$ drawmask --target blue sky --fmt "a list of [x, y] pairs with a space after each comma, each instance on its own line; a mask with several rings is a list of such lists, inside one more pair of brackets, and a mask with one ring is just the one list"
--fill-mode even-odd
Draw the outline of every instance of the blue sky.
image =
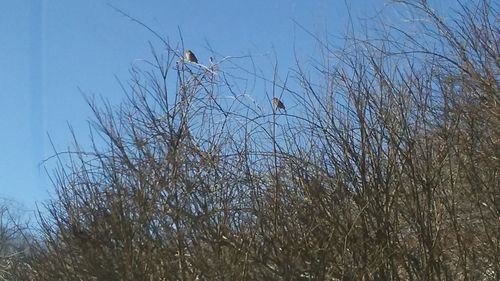
[[[312, 38], [294, 24], [294, 20], [314, 33], [322, 34], [326, 31], [332, 35], [345, 33], [348, 22], [347, 2], [351, 10], [354, 20], [371, 16], [383, 8], [386, 1], [278, 0], [237, 1], [229, 0], [199, 1], [175, 1], [97, 0], [75, 1], [25, 0], [6, 0], [0, 6], [0, 197], [13, 199], [32, 209], [35, 203], [47, 199], [52, 188], [45, 171], [53, 168], [54, 162], [49, 161], [43, 166], [42, 161], [54, 154], [49, 141], [49, 134], [57, 150], [65, 150], [72, 143], [68, 123], [73, 127], [78, 137], [84, 140], [88, 137], [88, 123], [91, 113], [79, 89], [89, 94], [99, 95], [116, 105], [125, 97], [114, 77], [127, 81], [130, 66], [141, 59], [150, 57], [149, 41], [158, 49], [162, 46], [150, 32], [113, 10], [108, 4], [115, 6], [143, 22], [173, 42], [178, 42], [180, 28], [185, 43], [203, 62], [209, 55], [207, 44], [211, 45], [218, 53], [231, 56], [268, 54], [276, 52], [280, 67], [283, 72], [294, 65], [294, 46], [300, 56], [305, 58], [313, 56], [318, 49]], [[265, 94], [253, 93], [259, 99], [265, 101]], [[261, 65], [264, 69], [271, 65]]]

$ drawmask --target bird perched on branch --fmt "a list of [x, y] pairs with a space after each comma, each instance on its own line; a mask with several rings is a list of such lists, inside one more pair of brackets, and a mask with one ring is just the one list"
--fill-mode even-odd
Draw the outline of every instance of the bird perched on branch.
[[184, 59], [190, 62], [194, 63], [198, 63], [198, 60], [194, 54], [191, 50], [185, 50], [184, 53]]
[[286, 110], [284, 105], [282, 101], [279, 99], [275, 97], [273, 97], [272, 100], [273, 105], [277, 108], [275, 109], [281, 109]]

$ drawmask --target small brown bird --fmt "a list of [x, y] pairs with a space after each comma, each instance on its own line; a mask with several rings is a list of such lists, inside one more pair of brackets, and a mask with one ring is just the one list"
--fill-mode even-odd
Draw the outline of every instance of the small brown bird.
[[275, 109], [281, 109], [286, 110], [284, 105], [282, 101], [279, 99], [275, 97], [273, 97], [272, 100], [273, 105], [277, 108]]
[[184, 52], [184, 56], [185, 60], [190, 61], [188, 62], [198, 63], [198, 60], [194, 54], [191, 50], [185, 50]]

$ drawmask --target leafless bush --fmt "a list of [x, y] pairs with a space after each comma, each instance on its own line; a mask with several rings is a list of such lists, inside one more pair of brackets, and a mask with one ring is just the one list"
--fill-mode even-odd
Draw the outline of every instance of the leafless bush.
[[20, 207], [12, 201], [5, 199], [0, 199], [0, 280], [10, 280], [12, 271], [16, 261], [21, 260], [27, 254], [28, 244], [27, 237], [21, 232], [27, 229], [26, 223], [23, 219], [23, 215]]
[[43, 238], [35, 248], [29, 269], [18, 273], [27, 280], [421, 280], [497, 280], [500, 276], [500, 191], [500, 139], [498, 23], [498, 7], [487, 1], [474, 2], [464, 6], [453, 22], [445, 22], [423, 1], [398, 1], [425, 20], [416, 35], [394, 27], [374, 39], [347, 38], [344, 50], [326, 49], [327, 57], [324, 64], [299, 65], [283, 84], [274, 76], [270, 92], [292, 106], [266, 110], [259, 107], [250, 94], [238, 89], [239, 81], [228, 69], [238, 65], [232, 58], [226, 58], [204, 65], [182, 60], [182, 47], [176, 48], [165, 42], [166, 51], [154, 54], [149, 69], [133, 68], [131, 83], [122, 86], [129, 99], [120, 108], [102, 107], [88, 100], [95, 114], [93, 150], [82, 149], [75, 141], [74, 150], [60, 156], [60, 165], [54, 176], [57, 197], [48, 207], [50, 214], [42, 219]]

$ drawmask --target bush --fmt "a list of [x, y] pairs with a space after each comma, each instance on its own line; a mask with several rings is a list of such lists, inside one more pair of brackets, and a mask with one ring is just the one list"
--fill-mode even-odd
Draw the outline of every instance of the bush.
[[236, 92], [238, 81], [225, 67], [234, 62], [228, 57], [206, 66], [183, 61], [181, 52], [166, 43], [166, 57], [153, 53], [150, 70], [133, 68], [130, 84], [124, 86], [128, 100], [117, 109], [107, 105], [103, 108], [88, 100], [95, 114], [93, 150], [85, 150], [76, 142], [66, 161], [62, 157], [54, 178], [57, 195], [42, 220], [43, 237], [35, 247], [28, 269], [17, 273], [22, 280], [449, 280], [498, 280], [500, 276], [500, 191], [500, 151], [499, 68], [497, 7], [488, 1], [474, 1], [463, 6], [452, 22], [447, 23], [433, 11], [426, 1], [398, 1], [422, 19], [417, 38], [408, 31], [394, 28], [371, 39], [346, 38], [346, 48], [339, 50], [326, 49], [325, 63], [298, 64], [290, 79], [282, 83], [274, 78], [272, 95], [283, 100], [287, 109], [263, 110], [248, 94]]

